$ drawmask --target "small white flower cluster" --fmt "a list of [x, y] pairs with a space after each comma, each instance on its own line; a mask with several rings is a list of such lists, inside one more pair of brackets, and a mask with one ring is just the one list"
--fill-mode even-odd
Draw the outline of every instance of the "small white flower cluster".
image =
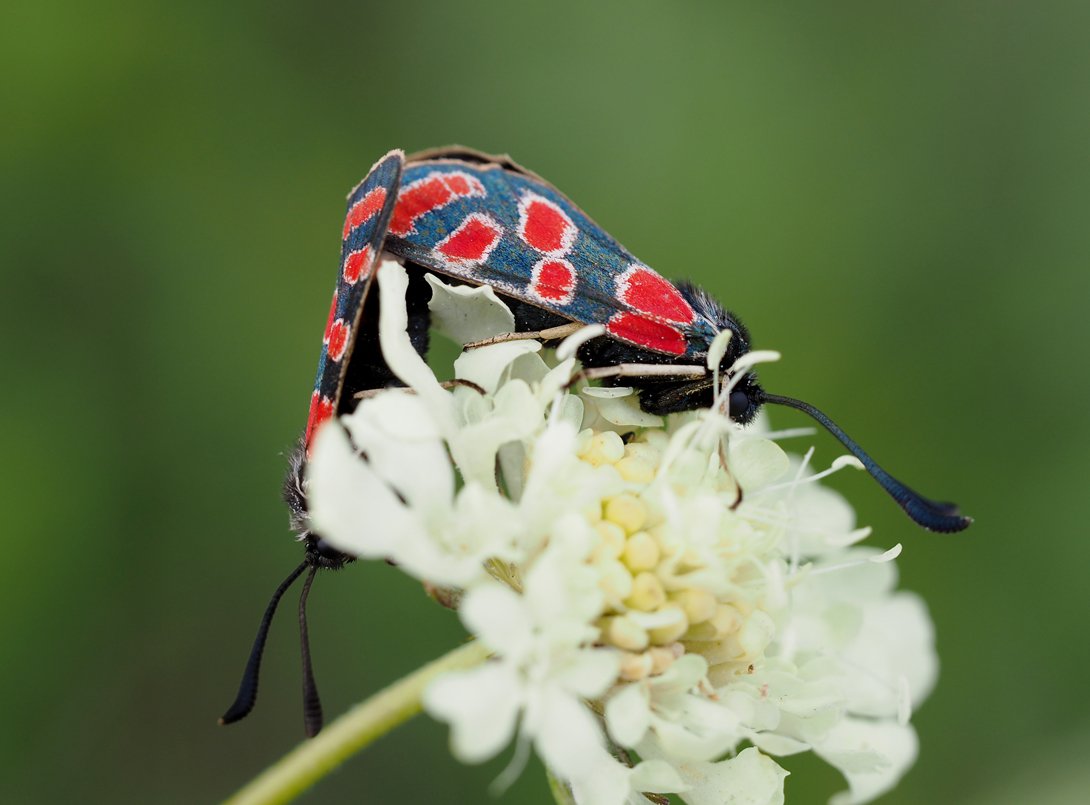
[[[854, 528], [854, 513], [841, 497], [819, 485], [806, 460], [790, 459], [758, 424], [744, 430], [712, 411], [660, 420], [643, 412], [627, 389], [567, 389], [577, 368], [573, 357], [547, 364], [536, 340], [509, 341], [466, 351], [455, 362], [456, 385], [446, 389], [412, 348], [405, 333], [405, 269], [389, 261], [379, 271], [381, 350], [407, 388], [383, 390], [361, 401], [355, 412], [318, 432], [307, 476], [312, 524], [334, 547], [360, 557], [389, 559], [428, 585], [457, 591], [464, 626], [494, 653], [483, 667], [442, 676], [427, 690], [425, 709], [451, 726], [453, 753], [464, 762], [482, 762], [516, 740], [515, 775], [530, 746], [582, 804], [647, 803], [644, 793], [677, 793], [689, 804], [782, 802], [785, 771], [771, 758], [811, 750], [842, 771], [850, 786], [835, 803], [864, 803], [892, 787], [916, 757], [916, 737], [908, 721], [910, 705], [928, 694], [937, 670], [930, 619], [919, 597], [895, 590], [894, 555], [855, 546], [870, 531]], [[488, 288], [453, 287], [431, 277], [433, 326], [463, 344], [513, 330], [513, 316]]]

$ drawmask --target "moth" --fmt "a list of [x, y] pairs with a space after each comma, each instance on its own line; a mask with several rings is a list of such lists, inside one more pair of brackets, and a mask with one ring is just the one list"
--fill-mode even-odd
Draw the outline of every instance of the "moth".
[[[309, 528], [304, 473], [312, 437], [322, 423], [352, 410], [363, 393], [399, 383], [382, 356], [378, 341], [379, 298], [372, 288], [379, 259], [391, 257], [405, 264], [410, 280], [406, 299], [409, 338], [423, 356], [429, 347], [428, 272], [462, 283], [490, 286], [515, 314], [515, 331], [497, 338], [536, 338], [550, 345], [588, 324], [601, 325], [604, 333], [581, 344], [577, 353], [587, 378], [634, 387], [643, 410], [658, 415], [710, 407], [716, 395], [716, 378], [734, 384], [725, 407], [732, 420], [747, 424], [765, 403], [795, 408], [814, 418], [846, 447], [915, 523], [935, 532], [959, 532], [972, 522], [953, 504], [930, 501], [891, 476], [826, 415], [807, 402], [764, 391], [751, 371], [736, 379], [730, 373], [737, 360], [751, 350], [751, 335], [738, 318], [695, 284], [671, 282], [640, 261], [547, 181], [509, 159], [461, 147], [448, 147], [406, 156], [398, 150], [387, 153], [349, 194], [337, 280], [326, 325], [305, 433], [291, 460], [284, 491], [294, 527], [305, 547], [305, 559], [275, 591], [262, 619], [236, 699], [220, 721], [229, 724], [249, 714], [256, 700], [259, 667], [270, 624], [280, 599], [294, 581], [307, 572], [299, 606], [304, 678], [304, 722], [308, 737], [321, 730], [322, 714], [311, 664], [306, 622], [306, 601], [318, 568], [340, 568], [354, 558], [334, 549]], [[708, 354], [717, 335], [731, 333], [717, 371], [708, 368]]]

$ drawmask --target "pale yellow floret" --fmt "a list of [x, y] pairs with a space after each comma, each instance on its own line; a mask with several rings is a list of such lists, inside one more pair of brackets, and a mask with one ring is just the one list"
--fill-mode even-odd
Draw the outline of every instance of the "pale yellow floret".
[[626, 547], [626, 536], [624, 530], [617, 524], [607, 520], [599, 520], [594, 526], [600, 538], [600, 543], [596, 546], [591, 558], [596, 561], [602, 558], [616, 559], [622, 555]]
[[669, 611], [676, 612], [677, 618], [673, 623], [650, 630], [649, 634], [652, 643], [660, 646], [673, 644], [686, 633], [689, 627], [689, 623], [681, 607], [672, 603], [666, 603], [658, 612], [665, 612]]
[[671, 439], [665, 431], [654, 429], [643, 432], [641, 442], [645, 443], [660, 453], [665, 452]]
[[730, 604], [718, 604], [712, 617], [702, 623], [694, 624], [685, 637], [690, 640], [704, 641], [721, 640], [739, 629], [743, 622], [743, 617], [740, 611]]
[[647, 651], [647, 655], [651, 658], [651, 675], [659, 675], [663, 673], [672, 665], [679, 655], [672, 646], [656, 646], [651, 648]]
[[[589, 558], [597, 571], [599, 586], [606, 598], [606, 609], [599, 623], [602, 642], [622, 650], [621, 681], [636, 681], [664, 673], [688, 649], [702, 654], [711, 662], [735, 669], [761, 657], [774, 635], [774, 621], [743, 598], [731, 597], [729, 603], [701, 586], [689, 586], [684, 573], [703, 567], [705, 559], [698, 549], [668, 527], [660, 495], [652, 490], [669, 439], [663, 432], [647, 431], [639, 440], [625, 444], [616, 432], [582, 432], [579, 439], [579, 458], [593, 466], [606, 488], [625, 484], [626, 492], [606, 498], [586, 512], [586, 520], [598, 536]], [[674, 458], [670, 475], [678, 497], [690, 496], [692, 485], [702, 483], [712, 469], [694, 455], [681, 455]], [[654, 613], [658, 622], [669, 622], [651, 629], [641, 626], [635, 613]], [[713, 481], [720, 491], [736, 491], [734, 481], [725, 473]], [[666, 578], [671, 590], [668, 596], [662, 579]]]
[[587, 519], [587, 521], [593, 524], [598, 523], [602, 520], [601, 504], [596, 504], [587, 507], [583, 512], [583, 516]]
[[627, 567], [634, 572], [638, 572], [652, 569], [658, 564], [660, 557], [660, 550], [657, 542], [647, 531], [640, 531], [630, 536], [624, 546], [622, 560]]
[[775, 625], [771, 617], [763, 611], [755, 611], [744, 623], [737, 632], [725, 641], [725, 646], [732, 656], [733, 660], [739, 662], [747, 661], [760, 657], [771, 641], [775, 633]]
[[628, 653], [622, 654], [620, 666], [620, 679], [624, 681], [637, 681], [645, 678], [651, 674], [654, 666], [654, 661], [649, 652], [639, 653], [640, 654]]
[[644, 503], [636, 496], [629, 494], [623, 494], [608, 499], [605, 504], [604, 514], [605, 518], [621, 526], [628, 534], [632, 534], [641, 529], [647, 520], [647, 509]]
[[598, 564], [599, 578], [599, 588], [611, 604], [618, 604], [626, 599], [632, 594], [633, 584], [633, 579], [629, 570], [619, 561], [612, 559]]
[[715, 596], [710, 592], [702, 588], [692, 587], [674, 593], [671, 598], [682, 607], [690, 623], [697, 624], [707, 621], [716, 614], [717, 602]]
[[637, 574], [633, 579], [632, 590], [625, 603], [633, 609], [649, 612], [657, 610], [666, 600], [666, 594], [660, 579], [652, 573], [645, 571]]
[[647, 443], [642, 441], [629, 442], [625, 447], [625, 458], [639, 459], [655, 468], [657, 468], [661, 460], [661, 452]]
[[655, 474], [655, 467], [645, 460], [634, 456], [625, 456], [616, 463], [616, 467], [619, 473], [624, 480], [632, 483], [647, 484], [654, 480]]
[[625, 445], [619, 434], [612, 431], [605, 431], [594, 434], [591, 438], [585, 450], [581, 452], [580, 457], [585, 461], [595, 466], [599, 466], [603, 464], [614, 464], [624, 456]]
[[649, 636], [647, 632], [630, 618], [622, 615], [622, 616], [607, 618], [603, 631], [609, 643], [628, 651], [638, 652], [644, 650], [649, 645]]

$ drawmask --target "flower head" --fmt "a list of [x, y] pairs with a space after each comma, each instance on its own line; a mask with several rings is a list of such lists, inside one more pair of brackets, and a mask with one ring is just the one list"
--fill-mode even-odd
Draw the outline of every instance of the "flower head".
[[[837, 802], [866, 802], [892, 786], [914, 760], [917, 741], [908, 720], [911, 704], [927, 695], [936, 675], [930, 620], [918, 597], [895, 590], [894, 555], [856, 545], [866, 535], [843, 498], [820, 485], [809, 458], [789, 458], [760, 420], [744, 430], [713, 410], [661, 419], [641, 411], [630, 389], [572, 388], [575, 359], [544, 358], [538, 341], [509, 341], [467, 351], [455, 362], [455, 385], [445, 389], [411, 347], [404, 326], [405, 270], [389, 261], [378, 271], [383, 355], [407, 388], [379, 391], [315, 437], [307, 489], [314, 526], [335, 548], [362, 557], [385, 558], [430, 585], [458, 591], [460, 620], [494, 655], [486, 665], [439, 678], [424, 697], [427, 711], [451, 725], [453, 753], [467, 763], [488, 759], [514, 740], [524, 750], [532, 747], [582, 804], [646, 802], [641, 792], [675, 792], [694, 805], [727, 801], [780, 802], [786, 773], [771, 757], [812, 750], [845, 773], [850, 787]], [[489, 288], [451, 287], [431, 276], [433, 324], [463, 344], [515, 329], [512, 315]]]

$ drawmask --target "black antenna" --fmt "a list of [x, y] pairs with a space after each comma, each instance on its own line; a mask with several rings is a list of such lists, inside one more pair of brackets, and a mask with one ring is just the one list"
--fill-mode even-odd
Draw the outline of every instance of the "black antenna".
[[260, 666], [271, 622], [280, 600], [286, 591], [307, 567], [307, 562], [303, 562], [279, 585], [268, 604], [262, 619], [245, 668], [236, 698], [225, 714], [218, 720], [222, 726], [238, 721], [250, 713], [256, 703]]
[[323, 712], [313, 673], [309, 643], [306, 615], [306, 604], [317, 569], [315, 564], [306, 578], [299, 601], [299, 620], [301, 644], [303, 679], [303, 702], [305, 734], [312, 739], [323, 727]]
[[956, 504], [936, 502], [922, 496], [891, 476], [876, 463], [866, 452], [826, 415], [812, 405], [795, 399], [767, 393], [761, 390], [758, 397], [760, 401], [794, 408], [807, 414], [819, 422], [849, 450], [854, 456], [860, 460], [866, 469], [915, 522], [928, 530], [947, 533], [960, 531], [972, 524], [972, 518], [960, 514]]

